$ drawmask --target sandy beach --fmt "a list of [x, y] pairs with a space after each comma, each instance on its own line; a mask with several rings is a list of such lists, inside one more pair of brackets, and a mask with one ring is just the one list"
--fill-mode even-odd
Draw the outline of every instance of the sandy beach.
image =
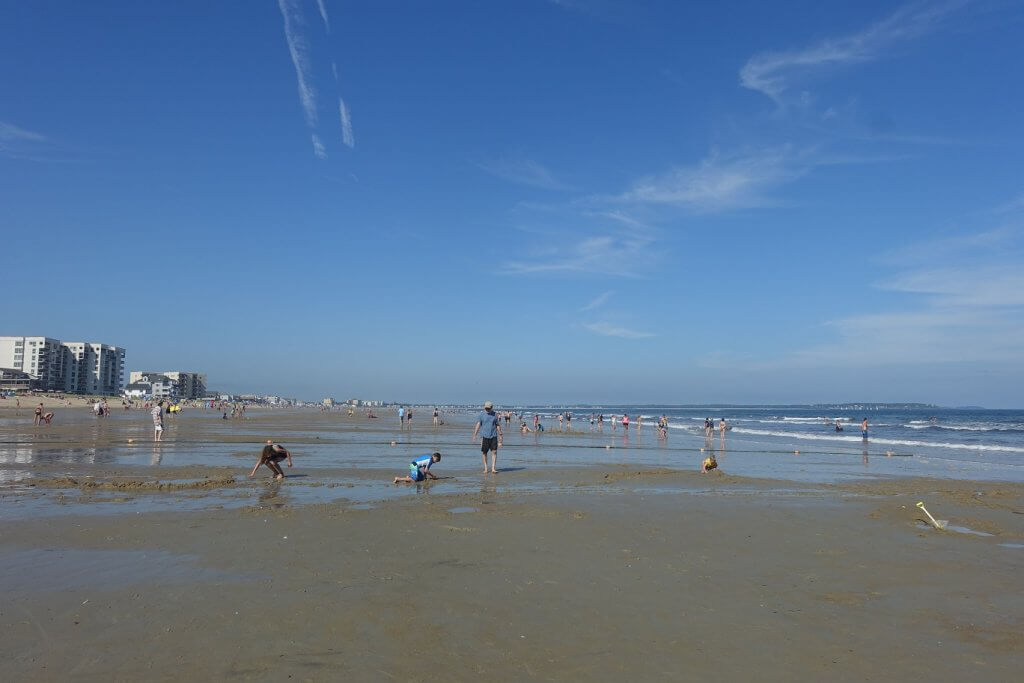
[[[510, 435], [496, 475], [482, 476], [467, 417], [453, 416], [444, 428], [429, 428], [427, 413], [413, 431], [400, 432], [397, 420], [263, 410], [237, 422], [192, 410], [170, 420], [164, 445], [152, 444], [148, 416], [138, 410], [99, 421], [83, 409], [67, 409], [48, 428], [33, 428], [29, 418], [0, 410], [0, 519], [0, 563], [7, 578], [0, 613], [5, 639], [0, 674], [5, 680], [339, 680], [676, 680], [680, 679], [1017, 680], [1024, 661], [1024, 602], [1019, 587], [1024, 555], [1024, 488], [1020, 484], [887, 476], [814, 483], [750, 476], [727, 454], [719, 472], [701, 475], [698, 452], [659, 450], [653, 434], [616, 451], [589, 434]], [[279, 440], [295, 452], [295, 466], [281, 484], [247, 476], [264, 438]], [[415, 452], [443, 451], [437, 482], [406, 486], [389, 484]], [[578, 448], [592, 461], [570, 466], [546, 454], [564, 448]], [[921, 500], [952, 529], [936, 532], [914, 503]]]

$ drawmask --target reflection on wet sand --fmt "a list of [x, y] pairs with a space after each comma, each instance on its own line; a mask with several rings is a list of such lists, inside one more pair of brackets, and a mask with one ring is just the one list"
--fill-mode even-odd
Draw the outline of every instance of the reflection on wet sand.
[[26, 446], [17, 446], [0, 449], [0, 465], [13, 464], [52, 464], [56, 463], [83, 464], [115, 463], [117, 459], [114, 453], [101, 453], [95, 448], [61, 448], [47, 447], [37, 448]]

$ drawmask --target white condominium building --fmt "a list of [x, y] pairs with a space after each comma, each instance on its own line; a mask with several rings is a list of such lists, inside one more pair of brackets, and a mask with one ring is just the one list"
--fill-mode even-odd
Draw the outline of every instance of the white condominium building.
[[36, 387], [41, 390], [102, 395], [116, 395], [120, 393], [123, 381], [125, 350], [119, 347], [94, 342], [67, 342], [45, 337], [18, 337], [2, 336], [0, 340], [0, 367], [22, 371], [31, 377]]
[[64, 349], [60, 340], [46, 337], [6, 337], [0, 337], [0, 367], [21, 371], [29, 375], [35, 386], [44, 389], [52, 389], [63, 383], [64, 373]]
[[206, 375], [201, 373], [178, 371], [132, 371], [129, 376], [129, 383], [152, 382], [151, 377], [164, 376], [177, 384], [177, 397], [184, 399], [195, 399], [204, 398], [206, 393]]
[[99, 343], [65, 342], [64, 346], [70, 351], [70, 360], [67, 364], [65, 384], [65, 391], [74, 393], [95, 394], [120, 394], [124, 378], [124, 349]]

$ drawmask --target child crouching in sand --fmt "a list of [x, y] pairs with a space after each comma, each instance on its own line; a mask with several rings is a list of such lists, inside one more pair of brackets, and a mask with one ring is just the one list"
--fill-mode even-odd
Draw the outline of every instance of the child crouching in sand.
[[701, 473], [706, 473], [710, 471], [718, 468], [718, 464], [713, 454], [712, 454], [703, 460], [701, 469]]
[[402, 477], [395, 477], [393, 483], [413, 483], [422, 481], [427, 477], [435, 480], [439, 478], [429, 471], [432, 464], [441, 460], [441, 455], [438, 451], [434, 453], [421, 456], [411, 462], [409, 468], [409, 475]]

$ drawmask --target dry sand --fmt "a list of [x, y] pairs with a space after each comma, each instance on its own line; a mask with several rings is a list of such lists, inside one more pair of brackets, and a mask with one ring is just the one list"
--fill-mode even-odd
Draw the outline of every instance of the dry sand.
[[[348, 499], [328, 504], [291, 504], [288, 492], [309, 476], [277, 484], [246, 479], [254, 433], [271, 428], [279, 435], [300, 417], [260, 416], [236, 434], [218, 433], [211, 421], [179, 422], [177, 439], [241, 441], [237, 468], [194, 465], [164, 468], [158, 479], [150, 467], [107, 463], [29, 464], [32, 474], [0, 497], [0, 512], [23, 496], [49, 495], [57, 488], [83, 498], [66, 514], [5, 521], [0, 539], [0, 563], [6, 583], [0, 606], [3, 641], [0, 680], [682, 680], [1019, 680], [1024, 658], [1024, 547], [1024, 486], [905, 478], [812, 486], [671, 468], [599, 467], [520, 469], [486, 477], [445, 460], [459, 487], [444, 482], [398, 490], [401, 496], [362, 507]], [[91, 505], [125, 492], [151, 498], [228, 493], [249, 496], [239, 507], [163, 513], [90, 515]], [[27, 447], [110, 448], [124, 442], [128, 427], [99, 433], [91, 423], [69, 421]], [[393, 471], [369, 468], [304, 472], [343, 486], [360, 486]], [[923, 496], [941, 517], [992, 536], [934, 531], [913, 504]], [[339, 433], [386, 437], [393, 426], [352, 421], [338, 424]], [[32, 437], [31, 426], [7, 425], [0, 432], [4, 442]], [[290, 444], [314, 438], [296, 424]]]

